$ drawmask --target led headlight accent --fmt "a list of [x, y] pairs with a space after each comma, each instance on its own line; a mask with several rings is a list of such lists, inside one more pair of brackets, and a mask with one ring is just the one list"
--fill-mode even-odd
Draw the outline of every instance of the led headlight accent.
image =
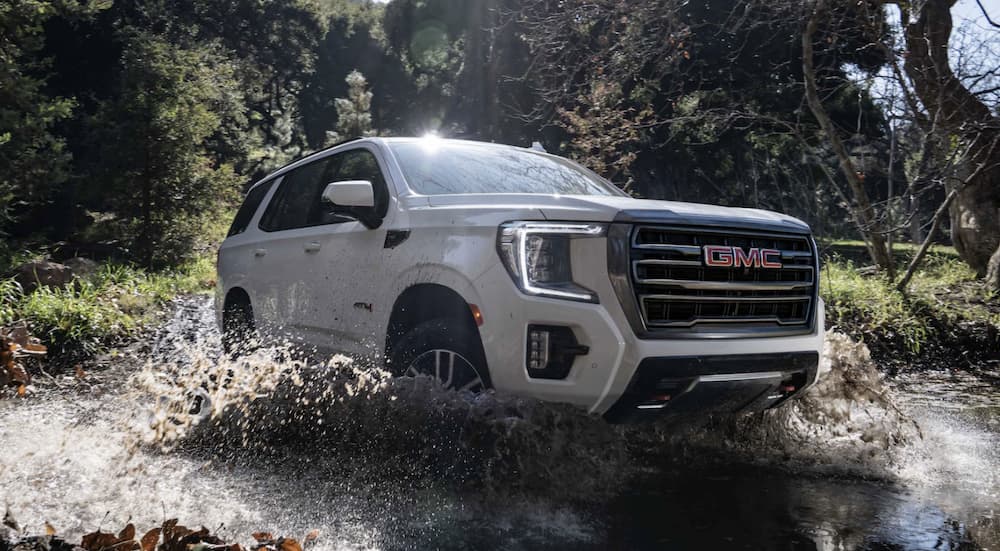
[[597, 302], [596, 294], [573, 282], [571, 269], [570, 240], [576, 238], [599, 237], [605, 234], [607, 226], [600, 224], [549, 222], [513, 222], [501, 226], [499, 236], [499, 249], [500, 255], [515, 282], [523, 292], [533, 295], [589, 302]]

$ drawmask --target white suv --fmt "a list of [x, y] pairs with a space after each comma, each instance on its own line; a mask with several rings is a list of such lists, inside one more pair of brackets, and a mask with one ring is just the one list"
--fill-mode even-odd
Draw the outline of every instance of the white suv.
[[568, 160], [531, 149], [437, 138], [370, 138], [339, 145], [288, 165], [252, 186], [219, 253], [217, 311], [227, 347], [234, 351], [253, 331], [265, 338], [286, 338], [323, 353], [336, 352], [381, 362], [398, 375], [430, 374], [456, 390], [477, 391], [485, 388], [578, 405], [612, 420], [629, 420], [661, 412], [745, 411], [774, 407], [816, 381], [821, 367], [824, 305], [818, 295], [818, 258], [808, 225], [796, 219], [769, 211], [633, 199], [596, 174]]

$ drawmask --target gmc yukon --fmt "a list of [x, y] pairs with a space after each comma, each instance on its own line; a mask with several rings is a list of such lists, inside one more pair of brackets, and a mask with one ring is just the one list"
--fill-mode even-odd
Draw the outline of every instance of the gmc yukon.
[[818, 380], [822, 363], [824, 305], [818, 295], [818, 258], [809, 227], [795, 218], [768, 211], [632, 198], [594, 173], [566, 159], [531, 149], [431, 137], [362, 139], [321, 151], [272, 173], [250, 189], [219, 252], [217, 310], [226, 348], [236, 351], [249, 337], [286, 338], [319, 352], [337, 352], [382, 363], [398, 376], [428, 375], [457, 390], [476, 392], [486, 389], [577, 405], [613, 421], [627, 421], [669, 412], [752, 411], [778, 406]]

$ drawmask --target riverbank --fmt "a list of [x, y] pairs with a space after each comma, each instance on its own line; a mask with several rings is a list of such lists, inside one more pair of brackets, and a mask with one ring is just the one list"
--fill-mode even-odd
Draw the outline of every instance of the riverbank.
[[[70, 280], [58, 285], [39, 285], [29, 293], [14, 277], [0, 279], [0, 330], [20, 328], [49, 348], [47, 363], [57, 368], [88, 360], [115, 347], [134, 341], [162, 320], [166, 305], [177, 296], [211, 292], [215, 285], [215, 272], [213, 258], [201, 256], [169, 270], [149, 271], [127, 264], [115, 262], [94, 265], [89, 271], [75, 273]], [[44, 262], [39, 258], [25, 262]]]
[[[895, 289], [893, 283], [867, 269], [862, 243], [839, 241], [821, 245], [822, 263], [820, 293], [826, 302], [826, 325], [868, 345], [879, 368], [888, 373], [948, 365], [954, 368], [974, 370], [1000, 361], [1000, 302], [985, 293], [975, 274], [961, 261], [952, 247], [933, 246], [905, 295]], [[0, 279], [0, 328], [22, 326], [50, 349], [47, 363], [56, 369], [86, 360], [137, 338], [161, 319], [164, 306], [175, 296], [211, 292], [215, 284], [214, 258], [207, 253], [177, 268], [153, 272], [116, 262], [100, 264], [63, 287], [41, 287], [28, 294], [12, 279]], [[905, 268], [916, 247], [900, 243], [895, 249], [900, 271]]]
[[[944, 365], [954, 369], [977, 369], [996, 365], [1000, 357], [1000, 303], [997, 296], [987, 293], [976, 275], [959, 257], [953, 247], [932, 246], [904, 294], [895, 289], [895, 283], [871, 271], [865, 263], [866, 254], [860, 242], [839, 241], [819, 245], [823, 257], [820, 293], [826, 303], [826, 323], [828, 329], [832, 328], [866, 344], [879, 367], [893, 376], [901, 371], [939, 368]], [[898, 273], [905, 269], [916, 250], [916, 245], [898, 244], [893, 248]]]

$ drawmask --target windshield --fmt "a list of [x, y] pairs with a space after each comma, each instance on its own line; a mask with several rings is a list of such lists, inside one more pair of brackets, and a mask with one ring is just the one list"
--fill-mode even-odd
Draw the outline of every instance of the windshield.
[[623, 194], [610, 183], [586, 169], [567, 160], [522, 149], [486, 145], [451, 143], [434, 140], [430, 142], [407, 142], [390, 144], [408, 184], [416, 192], [427, 195], [478, 193], [525, 193], [618, 196]]

